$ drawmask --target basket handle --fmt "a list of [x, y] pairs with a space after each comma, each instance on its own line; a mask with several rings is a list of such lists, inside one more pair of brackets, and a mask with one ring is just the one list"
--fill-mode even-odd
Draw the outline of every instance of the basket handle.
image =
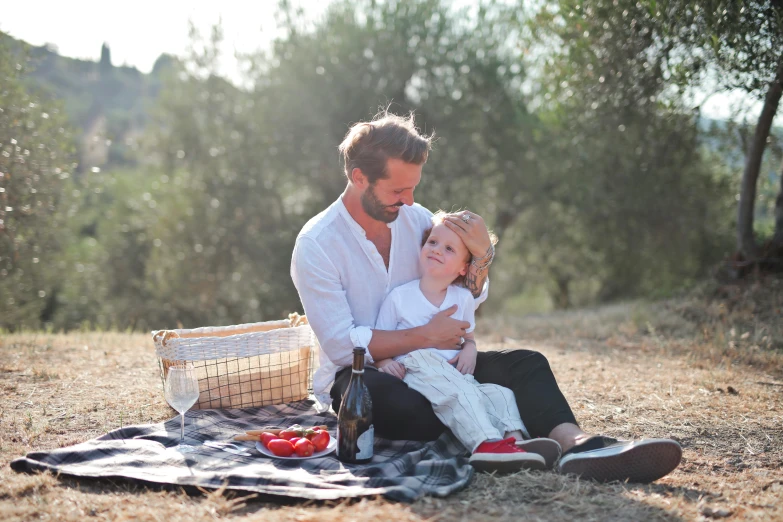
[[292, 327], [296, 327], [309, 324], [306, 315], [300, 315], [296, 312], [288, 314], [288, 318]]
[[173, 330], [160, 330], [153, 335], [153, 340], [156, 344], [160, 341], [161, 346], [166, 346], [169, 339], [181, 337]]

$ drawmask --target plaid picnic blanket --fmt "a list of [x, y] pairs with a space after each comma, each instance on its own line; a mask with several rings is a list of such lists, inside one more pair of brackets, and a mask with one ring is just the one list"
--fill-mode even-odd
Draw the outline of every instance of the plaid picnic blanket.
[[464, 447], [448, 431], [435, 442], [392, 441], [376, 438], [373, 461], [363, 465], [342, 464], [334, 455], [309, 460], [291, 461], [268, 458], [256, 450], [252, 442], [236, 443], [248, 448], [251, 457], [240, 456], [201, 445], [206, 440], [228, 440], [235, 434], [262, 426], [327, 425], [334, 435], [337, 419], [333, 413], [317, 413], [310, 400], [291, 404], [249, 409], [189, 411], [186, 416], [185, 443], [198, 447], [194, 452], [181, 454], [171, 448], [180, 442], [180, 421], [178, 416], [164, 423], [123, 427], [84, 443], [51, 451], [33, 452], [12, 462], [11, 467], [18, 472], [48, 471], [81, 477], [122, 478], [149, 483], [218, 488], [225, 484], [228, 488], [282, 496], [321, 500], [381, 495], [389, 499], [410, 502], [424, 495], [445, 496], [466, 486], [472, 478], [473, 468], [469, 465]]

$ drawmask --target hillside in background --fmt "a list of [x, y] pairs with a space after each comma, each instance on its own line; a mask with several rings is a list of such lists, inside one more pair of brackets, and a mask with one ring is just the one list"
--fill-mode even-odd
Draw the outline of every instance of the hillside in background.
[[[20, 49], [26, 44], [31, 67], [29, 77], [35, 86], [63, 103], [69, 120], [79, 133], [79, 170], [94, 167], [106, 168], [135, 165], [139, 160], [137, 153], [138, 141], [149, 116], [149, 112], [162, 87], [165, 71], [178, 58], [162, 53], [148, 75], [133, 67], [112, 65], [109, 44], [102, 45], [100, 62], [60, 56], [53, 45], [32, 46], [0, 32], [0, 39], [7, 39]], [[719, 155], [727, 167], [741, 172], [744, 156], [742, 133], [752, 133], [752, 125], [701, 117], [699, 124], [704, 144]], [[729, 133], [736, 135], [736, 146], [726, 147], [725, 135]], [[779, 137], [783, 136], [783, 127], [776, 127], [771, 134]], [[778, 175], [774, 169], [764, 174], [773, 179]]]
[[101, 58], [98, 62], [61, 56], [50, 46], [34, 47], [0, 32], [0, 38], [12, 42], [11, 46], [21, 50], [26, 46], [30, 72], [28, 79], [38, 89], [62, 102], [69, 120], [78, 131], [79, 139], [79, 170], [94, 167], [113, 167], [134, 165], [138, 160], [135, 152], [152, 104], [160, 92], [164, 70], [175, 58], [163, 53], [156, 62], [150, 75], [142, 73], [134, 67], [112, 65], [109, 45], [104, 44], [101, 50]]

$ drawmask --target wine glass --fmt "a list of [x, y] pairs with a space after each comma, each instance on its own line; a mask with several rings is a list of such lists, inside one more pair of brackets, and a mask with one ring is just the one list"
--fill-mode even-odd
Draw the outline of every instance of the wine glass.
[[169, 367], [166, 377], [164, 387], [166, 399], [173, 409], [180, 413], [181, 421], [181, 436], [179, 445], [172, 449], [185, 453], [195, 450], [193, 446], [184, 444], [184, 414], [195, 404], [199, 397], [199, 388], [198, 381], [195, 370], [191, 364], [182, 364]]

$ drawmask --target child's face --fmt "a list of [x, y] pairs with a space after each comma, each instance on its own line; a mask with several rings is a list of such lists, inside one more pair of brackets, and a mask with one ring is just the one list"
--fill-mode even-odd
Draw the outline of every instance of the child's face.
[[470, 254], [466, 247], [458, 235], [442, 224], [434, 226], [429, 236], [422, 247], [419, 260], [422, 274], [452, 280], [467, 273]]

